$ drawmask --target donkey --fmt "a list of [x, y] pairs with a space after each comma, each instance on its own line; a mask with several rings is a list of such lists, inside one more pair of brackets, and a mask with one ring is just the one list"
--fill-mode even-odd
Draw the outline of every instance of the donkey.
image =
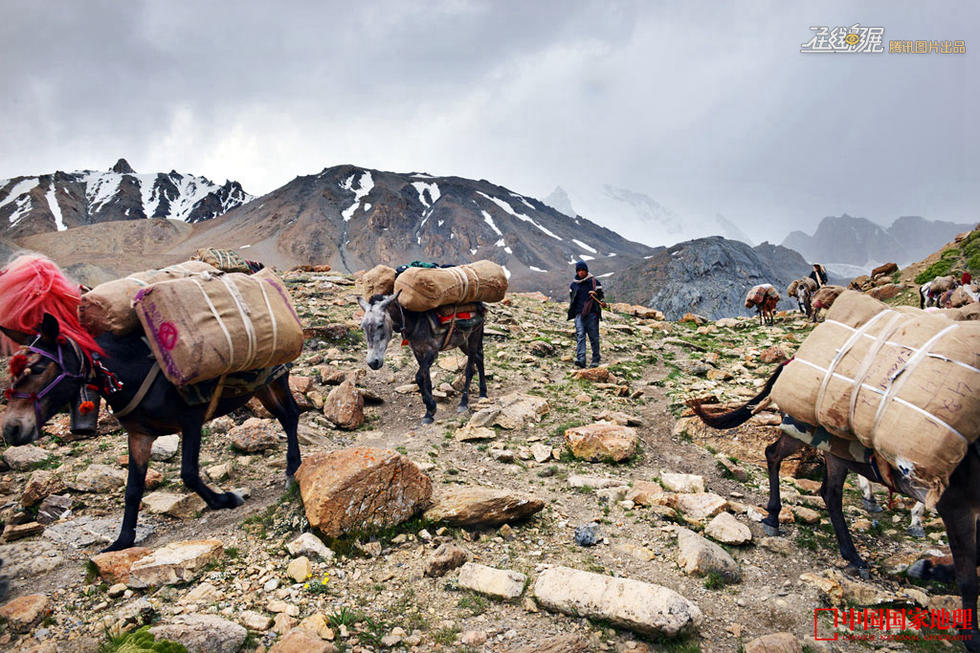
[[780, 298], [778, 293], [771, 284], [762, 284], [752, 288], [749, 292], [744, 303], [746, 308], [756, 308], [761, 324], [773, 325], [776, 307]]
[[[2, 423], [3, 438], [10, 445], [23, 445], [39, 439], [42, 425], [64, 406], [72, 402], [86, 389], [94, 389], [105, 398], [128, 435], [129, 458], [123, 522], [118, 538], [103, 551], [123, 550], [134, 545], [138, 515], [153, 441], [157, 437], [176, 432], [182, 435], [181, 479], [186, 486], [197, 493], [211, 509], [235, 508], [243, 503], [243, 497], [234, 491], [214, 492], [199, 476], [199, 454], [207, 404], [190, 405], [163, 375], [151, 374], [155, 365], [151, 351], [138, 332], [120, 336], [107, 332], [95, 340], [105, 353], [90, 355], [71, 338], [63, 334], [59, 321], [46, 312], [36, 335], [0, 327], [11, 340], [24, 346], [18, 372], [7, 391], [8, 407]], [[224, 415], [244, 405], [254, 394], [281, 424], [287, 436], [287, 476], [290, 481], [301, 462], [297, 433], [299, 409], [288, 387], [288, 370], [282, 369], [263, 385], [245, 394], [221, 398], [217, 401], [214, 416]], [[145, 383], [149, 384], [141, 401], [136, 397]]]
[[[827, 507], [841, 554], [851, 568], [867, 578], [868, 565], [857, 552], [846, 523], [842, 509], [843, 485], [848, 473], [852, 471], [921, 502], [925, 502], [925, 491], [913, 485], [899, 473], [883, 475], [872, 450], [866, 450], [864, 455], [851, 455], [847, 453], [854, 445], [840, 438], [826, 437], [826, 431], [806, 424], [784, 413], [783, 433], [777, 441], [766, 448], [770, 492], [767, 517], [762, 521], [767, 534], [778, 535], [778, 517], [781, 506], [779, 491], [779, 466], [782, 460], [805, 446], [805, 442], [791, 432], [803, 436], [806, 432], [822, 434], [820, 439], [826, 465], [820, 493]], [[955, 576], [962, 598], [962, 608], [971, 611], [971, 628], [964, 643], [969, 651], [980, 652], [980, 635], [977, 630], [977, 615], [978, 579], [976, 571], [980, 548], [977, 536], [980, 511], [980, 484], [974, 482], [980, 472], [980, 451], [976, 442], [968, 447], [966, 456], [950, 476], [947, 488], [935, 507], [945, 525], [953, 558], [953, 565], [927, 565], [927, 577], [938, 579]], [[706, 425], [720, 429], [735, 428], [751, 417], [756, 406], [768, 396], [783, 367], [779, 366], [767, 382], [762, 391], [740, 408], [725, 414], [710, 415], [696, 402], [692, 402], [692, 408]]]
[[812, 298], [817, 289], [817, 285], [815, 281], [807, 277], [792, 282], [788, 288], [788, 296], [796, 298], [799, 310], [807, 318], [811, 317], [813, 311], [812, 302]]
[[367, 348], [366, 364], [373, 370], [379, 370], [384, 364], [384, 356], [393, 332], [398, 331], [409, 345], [418, 363], [418, 368], [415, 377], [426, 411], [421, 424], [431, 424], [438, 405], [433, 397], [430, 370], [440, 351], [459, 347], [467, 357], [465, 369], [465, 380], [457, 412], [466, 412], [469, 408], [469, 389], [474, 373], [479, 373], [479, 398], [487, 398], [487, 393], [484, 363], [483, 341], [486, 309], [482, 303], [476, 303], [475, 315], [465, 327], [456, 326], [454, 321], [443, 334], [435, 325], [439, 322], [436, 311], [416, 312], [405, 309], [397, 302], [400, 292], [390, 295], [375, 294], [368, 300], [358, 296], [358, 302], [364, 311], [361, 326], [366, 336]]

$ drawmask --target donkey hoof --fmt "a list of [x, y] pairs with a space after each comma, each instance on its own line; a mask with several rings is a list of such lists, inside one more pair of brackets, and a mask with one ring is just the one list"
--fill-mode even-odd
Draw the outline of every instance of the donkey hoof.
[[101, 550], [100, 553], [105, 553], [124, 550], [133, 547], [135, 543], [135, 538], [133, 538], [133, 541], [125, 541], [121, 539], [118, 539], [107, 547]]
[[297, 481], [294, 474], [288, 474], [287, 472], [286, 479], [286, 491], [293, 491], [298, 485]]
[[773, 536], [771, 537], [779, 536], [780, 532], [778, 526], [774, 526], [767, 524], [763, 522], [762, 525], [763, 532], [768, 536]]
[[851, 574], [855, 574], [859, 575], [861, 579], [866, 580], [870, 580], [870, 572], [868, 567], [866, 564], [858, 565], [854, 563], [849, 563], [847, 567], [847, 572]]
[[463, 413], [468, 412], [469, 408], [468, 404], [460, 404], [456, 409], [457, 414], [458, 413]]
[[907, 529], [907, 533], [911, 536], [917, 538], [924, 538], [926, 535], [924, 528], [921, 526], [911, 526]]
[[875, 501], [872, 500], [862, 499], [862, 503], [865, 511], [871, 513], [878, 513], [883, 511], [882, 507]]
[[421, 423], [424, 425], [432, 424], [434, 422], [434, 418], [431, 416], [426, 416], [422, 418]]

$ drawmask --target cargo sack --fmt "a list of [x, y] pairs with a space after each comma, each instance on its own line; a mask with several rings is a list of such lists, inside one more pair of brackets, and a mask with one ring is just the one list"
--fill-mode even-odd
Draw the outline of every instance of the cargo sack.
[[236, 372], [270, 367], [294, 360], [302, 352], [303, 330], [283, 282], [267, 268], [253, 275], [231, 274], [185, 278], [157, 283], [139, 291], [134, 301], [134, 307], [148, 339], [152, 351], [167, 379], [179, 387]]
[[482, 260], [474, 263], [446, 268], [429, 269], [412, 267], [401, 273], [394, 282], [394, 292], [401, 292], [398, 302], [405, 308], [412, 311], [426, 311], [448, 304], [459, 304], [475, 302], [497, 302], [504, 298], [508, 284], [506, 275], [502, 267], [490, 261]]
[[797, 289], [800, 284], [800, 280], [795, 280], [790, 283], [787, 289], [787, 295], [790, 297], [797, 297]]
[[155, 283], [202, 273], [219, 273], [216, 268], [202, 261], [193, 260], [156, 270], [152, 270], [136, 273], [123, 278], [101, 284], [82, 296], [78, 311], [79, 320], [85, 329], [95, 336], [108, 331], [116, 335], [124, 335], [139, 328], [140, 322], [132, 306], [132, 300], [139, 290]]
[[817, 290], [812, 299], [812, 306], [816, 309], [829, 308], [834, 304], [836, 300], [845, 289], [841, 286], [831, 285], [825, 285]]
[[808, 277], [807, 277], [800, 280], [801, 284], [806, 286], [808, 290], [812, 293], [818, 291], [818, 285], [816, 281]]
[[745, 308], [751, 308], [757, 305], [761, 305], [766, 297], [770, 295], [770, 291], [775, 294], [776, 299], [778, 299], [778, 294], [771, 284], [761, 284], [751, 288], [746, 295], [745, 304]]
[[932, 296], [937, 296], [952, 289], [956, 286], [957, 280], [952, 275], [936, 277], [929, 286], [929, 294]]
[[860, 440], [917, 486], [928, 490], [926, 504], [933, 507], [946, 486], [950, 474], [964, 457], [968, 446], [980, 433], [980, 324], [953, 321], [941, 312], [926, 312], [904, 306], [902, 310], [889, 309], [885, 304], [857, 291], [846, 291], [838, 297], [823, 323], [816, 327], [778, 378], [771, 395], [782, 411], [801, 421], [821, 426], [834, 435]]
[[207, 263], [220, 270], [226, 272], [243, 273], [248, 274], [253, 271], [247, 260], [234, 250], [230, 250], [213, 248], [203, 248], [197, 250], [195, 254], [192, 258]]
[[386, 265], [380, 264], [364, 273], [361, 278], [357, 280], [356, 287], [357, 293], [367, 301], [374, 295], [389, 295], [393, 293], [396, 275], [396, 270]]
[[971, 295], [966, 286], [959, 286], [951, 293], [949, 301], [949, 306], [952, 308], [959, 308], [967, 305], [977, 300]]

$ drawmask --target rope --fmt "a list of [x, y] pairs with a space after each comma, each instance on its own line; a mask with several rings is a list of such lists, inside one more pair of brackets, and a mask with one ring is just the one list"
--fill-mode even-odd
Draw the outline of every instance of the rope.
[[136, 409], [145, 397], [160, 371], [160, 366], [155, 360], [136, 393], [129, 403], [121, 411], [113, 411], [113, 415], [117, 418], [123, 417]]
[[203, 296], [213, 315], [217, 321], [223, 332], [229, 349], [229, 362], [223, 373], [230, 371], [231, 366], [231, 362], [234, 358], [234, 344], [230, 334], [224, 322], [210, 298], [200, 282], [196, 279], [190, 279], [198, 286], [201, 291]]
[[208, 422], [213, 416], [223, 391], [227, 375], [223, 374], [220, 378], [211, 398], [203, 421]]

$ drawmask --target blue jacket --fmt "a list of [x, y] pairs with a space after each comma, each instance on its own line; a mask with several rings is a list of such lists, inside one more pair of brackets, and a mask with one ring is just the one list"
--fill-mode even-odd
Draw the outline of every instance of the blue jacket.
[[574, 279], [570, 284], [569, 290], [570, 294], [570, 302], [567, 319], [572, 320], [577, 315], [587, 315], [593, 313], [601, 319], [601, 305], [588, 294], [593, 290], [600, 301], [604, 299], [604, 293], [601, 283], [593, 275], [589, 274], [583, 279]]

